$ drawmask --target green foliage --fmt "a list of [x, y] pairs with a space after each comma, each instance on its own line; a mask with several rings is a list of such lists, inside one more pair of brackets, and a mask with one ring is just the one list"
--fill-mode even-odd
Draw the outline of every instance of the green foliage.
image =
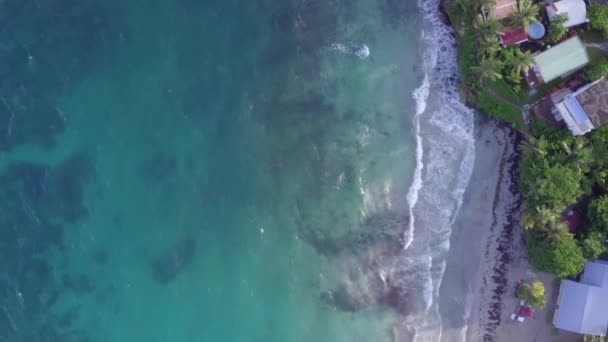
[[509, 63], [514, 73], [518, 75], [523, 72], [527, 72], [531, 68], [533, 61], [533, 57], [530, 51], [524, 52], [518, 49], [513, 57]]
[[563, 131], [548, 128], [540, 122], [533, 120], [531, 126], [531, 137], [520, 145], [519, 149], [523, 155], [520, 164], [520, 185], [529, 207], [528, 211], [522, 216], [520, 222], [526, 229], [526, 238], [531, 260], [536, 268], [563, 276], [577, 273], [579, 263], [605, 255], [607, 251], [604, 242], [608, 232], [608, 195], [592, 199], [588, 207], [587, 217], [589, 223], [583, 235], [573, 239], [568, 233], [559, 215], [567, 205], [574, 204], [579, 197], [592, 194], [591, 189], [606, 192], [608, 176], [608, 140], [608, 126], [602, 127], [583, 137], [573, 137]]
[[538, 270], [551, 273], [563, 278], [566, 277], [576, 275], [582, 270], [585, 260], [579, 247], [571, 235], [565, 231], [550, 239], [540, 239], [530, 233], [526, 234], [526, 241], [528, 246], [530, 261], [534, 268]]
[[552, 43], [557, 43], [567, 32], [567, 28], [565, 27], [565, 23], [568, 19], [567, 14], [562, 14], [553, 18], [553, 20], [550, 24], [548, 30], [548, 34], [547, 39]]
[[486, 37], [480, 37], [477, 44], [477, 53], [479, 57], [484, 58], [492, 57], [501, 50], [501, 46], [497, 36], [490, 36]]
[[526, 185], [527, 194], [526, 198], [531, 206], [548, 206], [554, 208], [562, 208], [568, 205], [576, 203], [577, 199], [584, 194], [581, 187], [582, 175], [580, 172], [569, 167], [561, 165], [549, 166], [544, 163], [540, 174], [533, 178], [523, 180]]
[[474, 22], [475, 31], [478, 37], [482, 38], [493, 37], [499, 35], [502, 30], [502, 24], [494, 17], [490, 16], [485, 20], [480, 13], [476, 18]]
[[536, 309], [542, 309], [545, 304], [545, 289], [543, 284], [539, 281], [535, 281], [530, 284], [524, 284], [520, 285], [517, 289], [517, 296], [521, 299], [525, 300], [530, 306]]
[[591, 5], [588, 9], [588, 15], [590, 26], [593, 29], [601, 32], [604, 37], [608, 39], [608, 6], [604, 5]]
[[594, 81], [606, 76], [608, 76], [608, 60], [603, 60], [601, 61], [596, 63], [592, 65], [586, 69], [584, 74], [586, 79], [589, 81]]
[[485, 80], [494, 81], [502, 78], [502, 71], [504, 64], [500, 60], [493, 58], [484, 58], [476, 65], [470, 69], [481, 79], [481, 81]]
[[535, 116], [533, 116], [531, 120], [530, 127], [530, 133], [532, 137], [539, 137], [547, 140], [548, 141], [561, 141], [570, 138], [569, 133], [565, 130], [556, 129], [548, 126]]
[[477, 60], [475, 51], [474, 46], [474, 38], [472, 34], [467, 31], [462, 37], [459, 42], [457, 53], [457, 59], [460, 71], [463, 77], [465, 83], [471, 86], [477, 85], [478, 81], [472, 74], [471, 70], [475, 65]]
[[523, 121], [521, 116], [521, 112], [518, 108], [498, 102], [495, 97], [494, 97], [483, 90], [479, 90], [476, 95], [472, 100], [476, 106], [489, 115], [500, 119], [510, 124], [515, 128], [521, 131], [524, 129]]
[[604, 243], [606, 235], [604, 232], [595, 231], [587, 235], [580, 243], [580, 247], [583, 255], [585, 259], [589, 260], [593, 260], [597, 259], [600, 254], [606, 252], [605, 243]]
[[538, 17], [539, 9], [538, 5], [534, 4], [529, 0], [519, 0], [517, 4], [517, 8], [515, 12], [511, 16], [510, 22], [512, 26], [516, 27], [520, 27], [527, 31], [531, 23], [538, 22]]
[[606, 195], [601, 197], [594, 199], [590, 204], [588, 208], [588, 219], [591, 225], [593, 231], [601, 232], [605, 234], [608, 233], [608, 195]]
[[515, 46], [512, 46], [505, 48], [500, 51], [499, 57], [506, 65], [510, 64], [516, 53], [519, 49], [519, 47]]
[[559, 212], [554, 209], [546, 207], [537, 207], [533, 210], [529, 210], [523, 214], [520, 221], [524, 228], [529, 230], [532, 229], [537, 236], [546, 239], [551, 239], [563, 232], [568, 230], [567, 224], [561, 220]]

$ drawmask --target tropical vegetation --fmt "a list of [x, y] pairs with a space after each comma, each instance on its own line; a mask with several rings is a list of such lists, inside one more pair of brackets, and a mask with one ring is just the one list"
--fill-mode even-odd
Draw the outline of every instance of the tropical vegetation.
[[522, 27], [526, 32], [531, 24], [538, 21], [539, 7], [530, 0], [519, 0], [517, 3], [517, 7], [515, 11], [511, 16], [510, 21], [511, 25], [515, 27]]
[[531, 283], [523, 283], [517, 287], [517, 296], [524, 301], [534, 309], [542, 309], [545, 304], [545, 289], [543, 284], [539, 281], [535, 281]]
[[584, 73], [585, 78], [589, 81], [594, 81], [606, 76], [608, 76], [608, 60], [602, 60], [598, 62], [591, 65], [591, 66], [587, 67]]
[[562, 14], [554, 17], [549, 26], [547, 36], [547, 40], [551, 43], [556, 43], [560, 41], [564, 36], [567, 32], [567, 28], [566, 28], [565, 24], [568, 19], [567, 14]]
[[[537, 119], [532, 119], [524, 140], [519, 147], [522, 157], [519, 163], [519, 187], [526, 201], [527, 208], [521, 217], [521, 224], [525, 229], [525, 239], [531, 263], [536, 269], [564, 277], [578, 275], [587, 260], [608, 257], [608, 251], [605, 244], [608, 233], [608, 157], [608, 125], [582, 137], [573, 137], [566, 132], [548, 128]], [[503, 24], [527, 29], [531, 23], [538, 21], [539, 7], [530, 0], [519, 0], [515, 13], [508, 19], [499, 22], [488, 9], [494, 4], [494, 0], [454, 0], [446, 9], [459, 40], [458, 51], [458, 64], [462, 75], [461, 92], [467, 101], [487, 113], [507, 122], [520, 131], [525, 131], [520, 108], [522, 104], [538, 98], [522, 92], [522, 77], [533, 65], [533, 54], [517, 46], [501, 48], [499, 36], [503, 30]], [[588, 10], [592, 28], [608, 34], [608, 7], [594, 5]], [[547, 37], [540, 44], [555, 43], [564, 38], [566, 16], [559, 16], [551, 23]], [[608, 61], [594, 64], [585, 70], [585, 77], [591, 81], [608, 75]], [[575, 212], [582, 221], [576, 230], [572, 229], [566, 219], [571, 212]]]
[[591, 28], [598, 31], [602, 33], [605, 38], [608, 38], [608, 5], [601, 5], [595, 4], [590, 6], [589, 7], [588, 12], [589, 24]]
[[[456, 0], [452, 7], [447, 8], [450, 19], [455, 25], [456, 31], [460, 39], [458, 49], [458, 61], [463, 80], [461, 88], [463, 96], [470, 102], [486, 112], [503, 120], [520, 130], [524, 127], [521, 115], [521, 105], [524, 95], [522, 91], [522, 73], [527, 72], [532, 65], [532, 52], [523, 52], [516, 48], [502, 48], [499, 36], [503, 30], [503, 22], [497, 20], [489, 10], [495, 2], [494, 0]], [[535, 7], [524, 1], [520, 7], [522, 20], [526, 22], [533, 22], [527, 13]], [[485, 9], [486, 16], [480, 14], [480, 9]]]
[[[535, 268], [564, 277], [576, 275], [581, 271], [586, 261], [605, 256], [608, 231], [608, 162], [605, 157], [608, 150], [608, 127], [604, 126], [583, 137], [573, 137], [564, 132], [547, 128], [535, 123], [529, 137], [520, 146], [522, 157], [520, 164], [520, 188], [526, 200], [527, 209], [521, 217], [521, 223], [526, 231], [525, 235], [531, 263]], [[569, 211], [576, 211], [585, 220], [576, 231], [571, 232], [565, 219]]]

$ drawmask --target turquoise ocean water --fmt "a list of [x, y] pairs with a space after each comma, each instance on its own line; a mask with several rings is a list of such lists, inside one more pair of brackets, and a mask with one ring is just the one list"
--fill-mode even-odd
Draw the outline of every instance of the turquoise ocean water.
[[137, 1], [7, 0], [0, 3], [1, 104], [0, 109], [0, 165], [2, 249], [0, 335], [4, 341], [388, 341], [404, 314], [416, 307], [415, 294], [376, 270], [376, 266], [398, 261], [408, 223], [407, 195], [416, 167], [415, 104], [411, 94], [422, 82], [420, 43], [422, 21], [416, 2], [409, 0], [304, 1], [164, 0]]

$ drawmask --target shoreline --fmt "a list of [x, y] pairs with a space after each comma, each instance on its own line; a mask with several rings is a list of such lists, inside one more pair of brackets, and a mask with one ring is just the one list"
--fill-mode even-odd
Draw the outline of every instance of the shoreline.
[[[524, 137], [521, 132], [504, 121], [489, 115], [469, 101], [460, 91], [460, 102], [475, 111], [475, 163], [471, 178], [465, 192], [463, 205], [454, 223], [447, 260], [446, 269], [439, 293], [439, 309], [442, 320], [442, 341], [551, 341], [572, 342], [580, 340], [580, 335], [553, 328], [552, 319], [560, 283], [558, 277], [550, 274], [534, 271], [529, 262], [522, 229], [519, 223], [519, 218], [525, 209], [525, 201], [518, 185], [520, 152], [516, 149]], [[545, 286], [547, 306], [537, 311], [523, 323], [513, 322], [509, 316], [516, 310], [519, 301], [514, 294], [518, 279], [541, 280]], [[441, 0], [437, 9], [442, 22], [450, 29], [457, 46], [458, 40], [445, 9], [446, 0]], [[461, 317], [455, 317], [450, 310], [456, 303], [463, 306]]]
[[[508, 280], [507, 270], [509, 245], [508, 236], [512, 235], [513, 229], [505, 229], [505, 223], [510, 222], [503, 213], [508, 207], [521, 208], [521, 198], [511, 192], [516, 188], [509, 186], [514, 178], [513, 170], [517, 155], [515, 147], [518, 140], [517, 135], [513, 130], [500, 122], [477, 113], [475, 118], [476, 160], [471, 179], [464, 196], [464, 202], [459, 214], [454, 223], [447, 260], [446, 271], [440, 290], [439, 303], [442, 320], [442, 341], [482, 341], [486, 335], [491, 335], [496, 326], [500, 325], [501, 302]], [[460, 316], [449, 310], [459, 306], [465, 310]]]
[[[530, 340], [572, 342], [580, 340], [580, 335], [558, 330], [552, 326], [552, 317], [559, 284], [558, 278], [552, 275], [534, 271], [528, 261], [526, 248], [523, 238], [523, 231], [518, 223], [518, 217], [524, 208], [524, 202], [517, 185], [518, 175], [517, 163], [520, 155], [516, 148], [521, 138], [521, 134], [497, 119], [489, 118], [478, 112], [475, 119], [476, 161], [468, 188], [465, 193], [464, 203], [454, 223], [447, 260], [446, 270], [439, 293], [439, 310], [442, 320], [442, 341], [487, 341], [506, 342]], [[518, 279], [530, 279], [543, 281], [547, 292], [547, 305], [543, 309], [535, 310], [534, 314], [523, 323], [514, 322], [509, 317], [517, 308], [519, 301], [515, 295], [515, 287]]]

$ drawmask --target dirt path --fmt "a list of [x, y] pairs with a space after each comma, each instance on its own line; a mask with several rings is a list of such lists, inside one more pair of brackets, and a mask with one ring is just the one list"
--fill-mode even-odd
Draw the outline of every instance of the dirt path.
[[584, 46], [587, 47], [600, 49], [605, 52], [608, 52], [608, 42], [603, 42], [599, 43], [584, 43]]

